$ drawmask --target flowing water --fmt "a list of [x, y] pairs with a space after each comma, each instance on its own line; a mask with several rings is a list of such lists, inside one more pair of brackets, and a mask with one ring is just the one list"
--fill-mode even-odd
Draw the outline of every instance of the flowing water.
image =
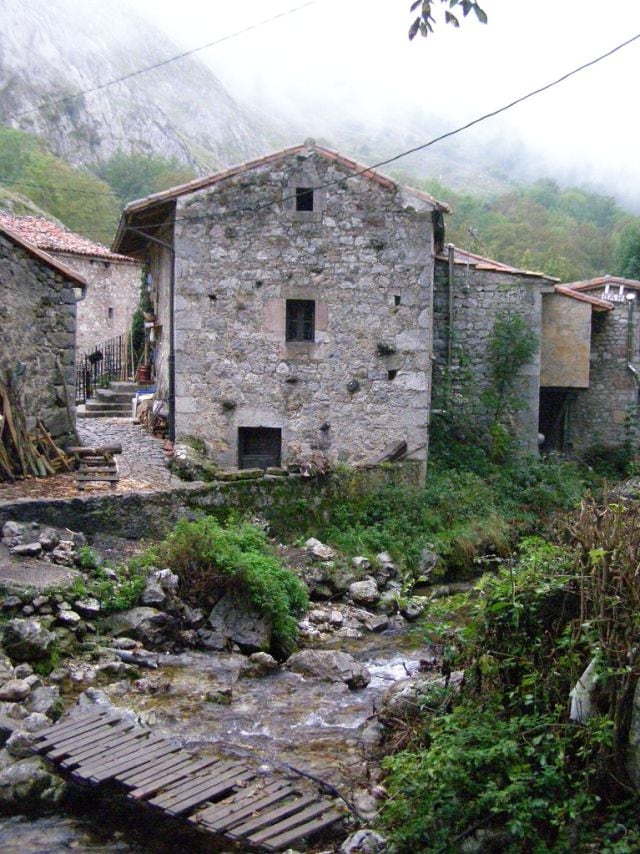
[[[412, 643], [413, 634], [398, 628], [357, 640], [341, 640], [339, 650], [349, 652], [368, 668], [372, 678], [367, 688], [352, 692], [345, 684], [324, 682], [282, 670], [257, 678], [238, 677], [244, 658], [238, 654], [193, 652], [161, 656], [158, 671], [147, 671], [137, 683], [114, 683], [106, 690], [113, 705], [133, 710], [160, 735], [164, 735], [199, 753], [221, 752], [254, 757], [258, 763], [276, 769], [294, 767], [330, 783], [350, 799], [355, 788], [366, 786], [367, 770], [376, 753], [376, 713], [386, 690], [393, 682], [418, 672], [421, 660], [430, 656], [430, 650]], [[141, 848], [134, 837], [104, 837], [105, 816], [101, 817], [99, 829], [86, 818], [58, 816], [34, 821], [15, 819], [0, 821], [0, 852], [94, 851], [103, 854], [180, 849], [147, 844]], [[212, 702], [214, 695], [231, 691], [230, 705]], [[118, 826], [114, 816], [112, 826]]]

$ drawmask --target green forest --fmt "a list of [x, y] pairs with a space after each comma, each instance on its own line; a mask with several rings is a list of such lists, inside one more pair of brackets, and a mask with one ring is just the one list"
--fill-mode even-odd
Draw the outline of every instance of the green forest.
[[[404, 183], [417, 185], [450, 205], [453, 212], [446, 220], [446, 240], [462, 248], [524, 269], [542, 272], [568, 282], [608, 274], [640, 279], [640, 217], [625, 211], [613, 197], [576, 187], [564, 188], [551, 179], [542, 179], [490, 197], [472, 193], [461, 194], [434, 180], [418, 181], [407, 175], [398, 175]], [[175, 161], [156, 155], [144, 155], [119, 151], [106, 161], [96, 162], [85, 168], [75, 168], [52, 154], [42, 140], [33, 135], [6, 127], [0, 127], [0, 206], [17, 214], [33, 212], [30, 203], [76, 232], [108, 245], [113, 238], [120, 211], [129, 201], [195, 178], [193, 171]]]

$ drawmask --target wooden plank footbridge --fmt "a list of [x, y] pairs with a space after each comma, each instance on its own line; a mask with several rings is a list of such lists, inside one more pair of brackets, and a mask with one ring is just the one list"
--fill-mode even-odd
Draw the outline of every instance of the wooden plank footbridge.
[[185, 819], [206, 833], [212, 834], [245, 850], [274, 852], [305, 843], [308, 838], [345, 819], [345, 812], [335, 799], [322, 796], [301, 782], [282, 777], [268, 776], [235, 759], [215, 757], [199, 758], [164, 738], [153, 735], [151, 731], [109, 712], [99, 711], [69, 719], [64, 719], [39, 734], [34, 749], [70, 775], [77, 783], [95, 785], [108, 782], [120, 784], [129, 799], [161, 811], [167, 816]]

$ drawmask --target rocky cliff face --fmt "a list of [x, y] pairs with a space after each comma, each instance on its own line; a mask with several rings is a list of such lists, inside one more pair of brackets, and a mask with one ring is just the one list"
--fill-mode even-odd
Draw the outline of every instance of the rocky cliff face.
[[279, 142], [240, 109], [213, 74], [195, 58], [188, 57], [83, 96], [36, 110], [44, 103], [56, 101], [83, 90], [89, 90], [180, 53], [180, 49], [132, 9], [127, 0], [103, 0], [99, 3], [71, 0], [0, 0], [0, 122], [45, 137], [55, 154], [77, 166], [104, 160], [117, 151], [162, 154], [205, 173], [265, 152]]

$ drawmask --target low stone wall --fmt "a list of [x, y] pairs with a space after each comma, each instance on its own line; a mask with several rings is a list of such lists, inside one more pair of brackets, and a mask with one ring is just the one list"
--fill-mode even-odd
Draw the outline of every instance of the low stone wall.
[[163, 536], [180, 518], [190, 518], [198, 511], [225, 518], [231, 511], [264, 516], [277, 536], [291, 529], [293, 520], [316, 516], [320, 518], [324, 510], [338, 494], [359, 494], [387, 484], [420, 486], [421, 464], [415, 460], [364, 469], [348, 470], [344, 473], [312, 478], [298, 476], [274, 477], [228, 482], [186, 483], [180, 487], [159, 491], [135, 493], [88, 495], [65, 499], [0, 501], [0, 528], [6, 521], [37, 522], [60, 528], [67, 528], [88, 534], [108, 533], [131, 539]]

